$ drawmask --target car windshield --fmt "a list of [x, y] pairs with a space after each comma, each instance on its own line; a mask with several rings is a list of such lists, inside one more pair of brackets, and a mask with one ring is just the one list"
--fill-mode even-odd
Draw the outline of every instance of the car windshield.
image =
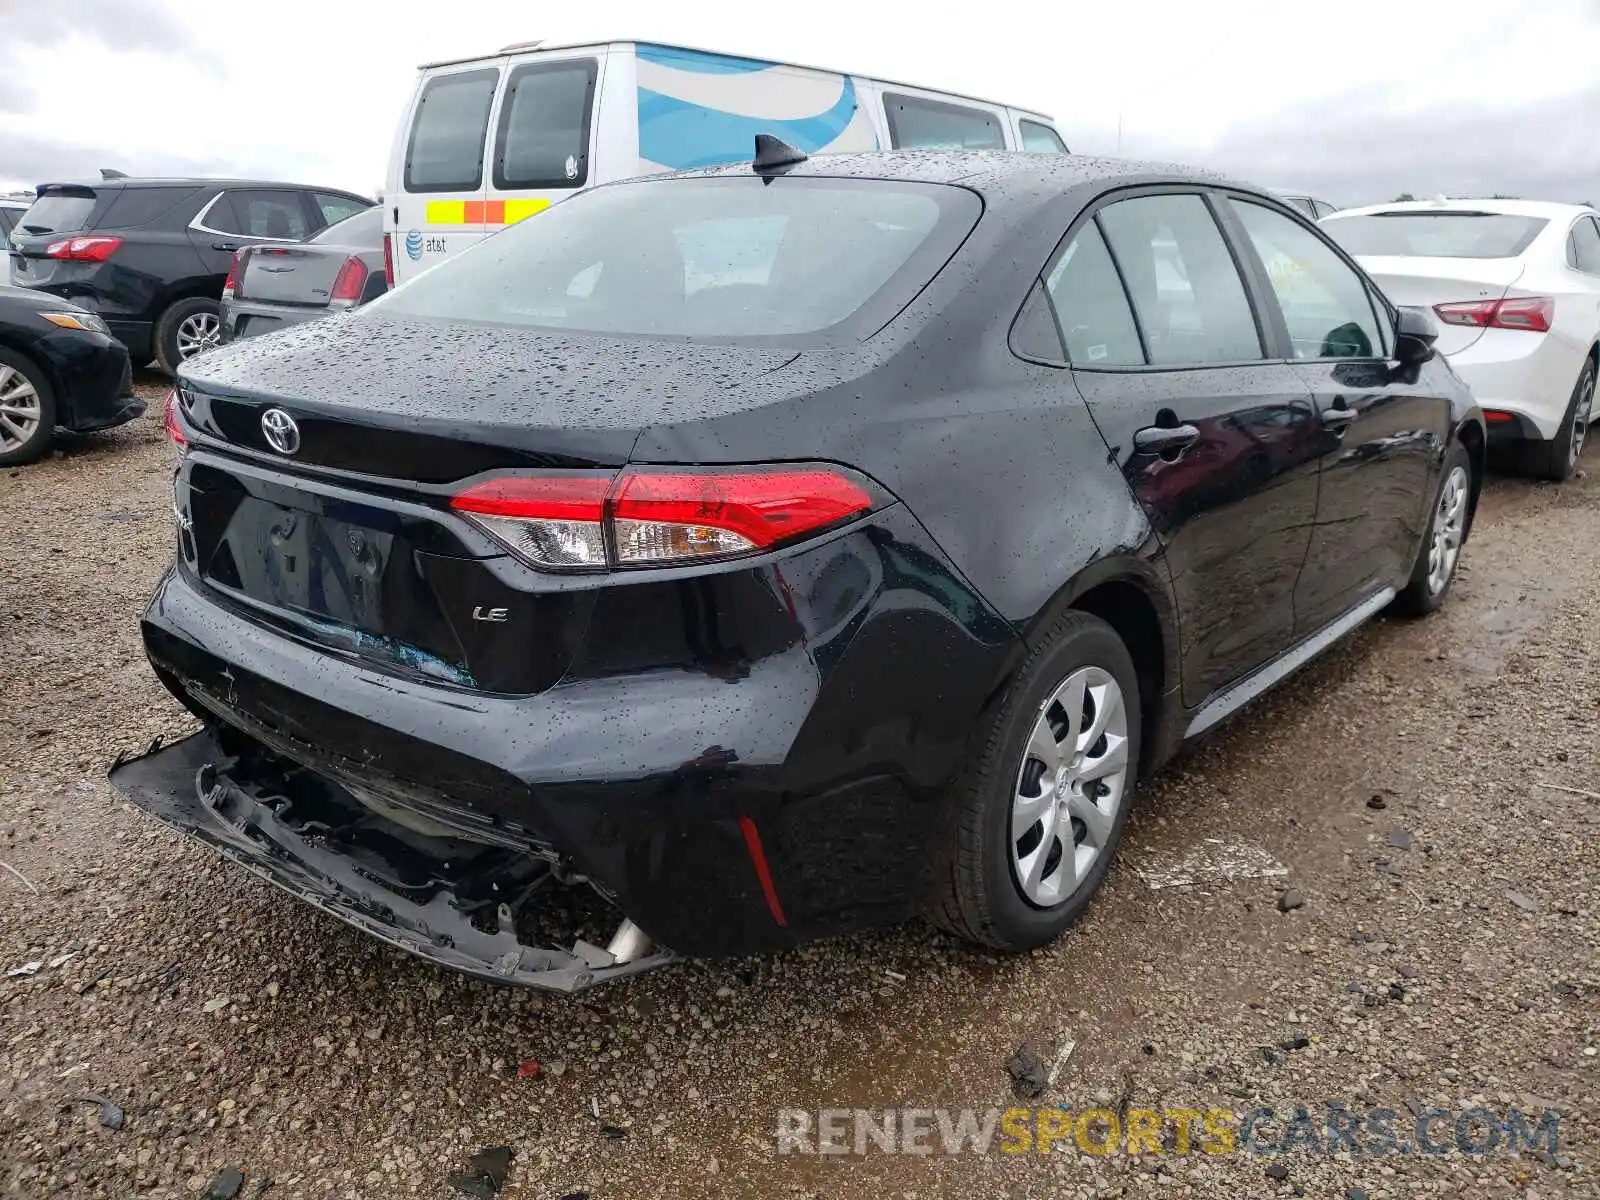
[[1486, 259], [1519, 256], [1547, 224], [1547, 220], [1531, 216], [1459, 211], [1399, 211], [1335, 218], [1324, 221], [1321, 226], [1353, 256], [1437, 257]]
[[719, 338], [780, 337], [813, 334], [843, 322], [879, 295], [902, 304], [932, 277], [975, 222], [980, 207], [974, 194], [944, 185], [832, 178], [763, 179], [747, 176], [646, 181], [594, 189], [508, 228], [474, 248], [415, 277], [373, 306], [393, 314], [608, 334]]
[[382, 206], [375, 206], [361, 211], [325, 228], [307, 240], [311, 243], [379, 249], [382, 245]]

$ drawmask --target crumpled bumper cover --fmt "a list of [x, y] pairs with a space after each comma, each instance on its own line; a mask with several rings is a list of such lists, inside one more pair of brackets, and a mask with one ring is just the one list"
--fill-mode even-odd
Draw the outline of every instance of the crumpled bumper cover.
[[348, 855], [301, 834], [280, 819], [275, 809], [227, 774], [233, 763], [210, 728], [182, 741], [115, 764], [109, 774], [111, 784], [128, 801], [164, 823], [208, 845], [269, 882], [378, 939], [441, 966], [495, 982], [569, 993], [671, 963], [677, 956], [662, 948], [620, 964], [603, 948], [579, 941], [569, 950], [525, 945], [512, 931], [486, 932], [458, 910], [449, 892], [438, 892], [421, 904], [390, 887]]

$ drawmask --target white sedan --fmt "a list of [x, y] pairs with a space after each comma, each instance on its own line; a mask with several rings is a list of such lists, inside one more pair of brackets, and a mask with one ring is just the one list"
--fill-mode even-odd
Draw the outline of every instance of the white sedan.
[[1600, 351], [1600, 226], [1593, 208], [1529, 201], [1459, 199], [1398, 203], [1343, 210], [1324, 217], [1320, 226], [1354, 256], [1395, 304], [1430, 308], [1442, 326], [1437, 347], [1472, 389], [1485, 414], [1492, 444], [1513, 444], [1524, 469], [1540, 477], [1564, 481], [1576, 468], [1590, 423]]

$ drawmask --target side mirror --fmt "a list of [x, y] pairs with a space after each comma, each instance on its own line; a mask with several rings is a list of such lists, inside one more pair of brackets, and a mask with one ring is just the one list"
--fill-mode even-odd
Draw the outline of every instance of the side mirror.
[[1424, 309], [1400, 307], [1397, 312], [1395, 356], [1401, 365], [1407, 367], [1419, 366], [1433, 357], [1439, 330], [1433, 316]]

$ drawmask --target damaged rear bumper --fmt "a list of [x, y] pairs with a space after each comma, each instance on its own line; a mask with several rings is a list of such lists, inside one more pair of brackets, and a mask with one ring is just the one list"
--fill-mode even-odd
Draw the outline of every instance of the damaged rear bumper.
[[496, 982], [570, 993], [667, 964], [677, 956], [662, 948], [635, 955], [641, 941], [636, 927], [625, 920], [609, 950], [578, 938], [569, 951], [527, 943], [518, 937], [514, 908], [516, 885], [526, 885], [522, 900], [548, 879], [548, 866], [525, 854], [451, 835], [449, 830], [394, 823], [331, 780], [284, 761], [280, 770], [263, 770], [264, 759], [230, 756], [212, 727], [179, 743], [115, 765], [109, 781], [125, 799], [168, 825], [203, 842], [273, 884], [378, 939], [444, 967]]

